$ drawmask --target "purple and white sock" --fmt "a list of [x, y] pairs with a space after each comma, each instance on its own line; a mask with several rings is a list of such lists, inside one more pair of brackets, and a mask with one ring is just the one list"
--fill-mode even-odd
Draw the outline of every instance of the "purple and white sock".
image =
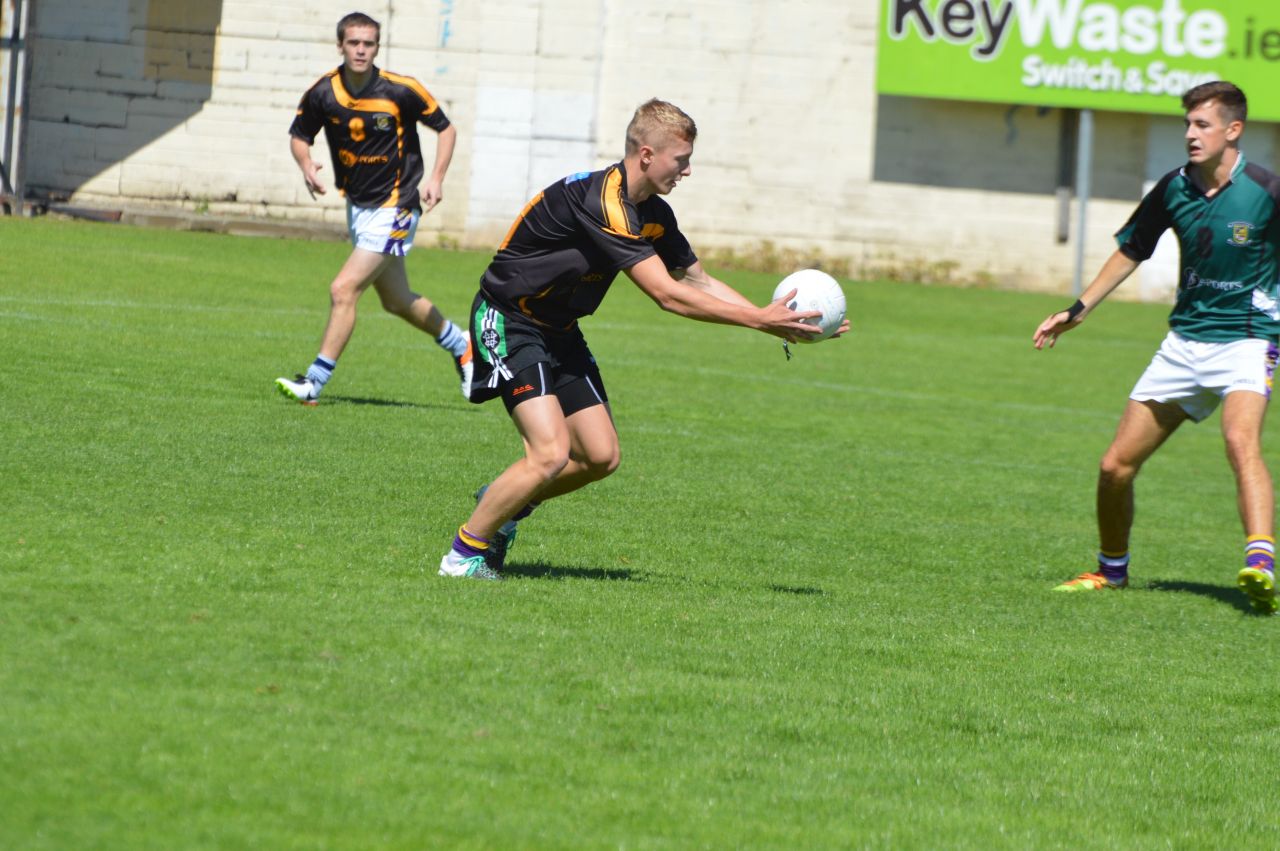
[[1252, 536], [1247, 539], [1245, 550], [1245, 566], [1260, 569], [1274, 574], [1275, 542], [1274, 538], [1270, 536]]
[[1130, 558], [1127, 551], [1117, 555], [1099, 551], [1098, 556], [1099, 571], [1111, 584], [1122, 584], [1127, 578]]

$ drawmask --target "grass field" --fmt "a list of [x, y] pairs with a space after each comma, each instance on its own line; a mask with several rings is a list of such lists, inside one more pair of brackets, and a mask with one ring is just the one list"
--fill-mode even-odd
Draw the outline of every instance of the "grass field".
[[[1243, 546], [1216, 418], [1178, 434], [1142, 473], [1131, 591], [1096, 595], [1054, 595], [1049, 588], [1092, 564], [1094, 473], [1130, 387], [1164, 333], [1164, 307], [1110, 303], [1050, 353], [1031, 349], [1031, 330], [1062, 298], [878, 283], [846, 283], [854, 333], [785, 358], [771, 337], [665, 316], [622, 277], [597, 316], [583, 322], [614, 402], [624, 460], [614, 477], [542, 508], [523, 526], [505, 584], [440, 579], [434, 571], [477, 487], [515, 458], [519, 444], [500, 404], [465, 404], [446, 356], [367, 297], [355, 337], [318, 409], [285, 403], [271, 385], [313, 358], [343, 245], [134, 230], [117, 226], [0, 220], [0, 848], [1277, 848], [1280, 838], [1274, 803], [1277, 621], [1253, 616], [1233, 586]], [[414, 285], [462, 321], [487, 254], [415, 251], [409, 262]], [[774, 278], [725, 274], [757, 302], [768, 297]]]

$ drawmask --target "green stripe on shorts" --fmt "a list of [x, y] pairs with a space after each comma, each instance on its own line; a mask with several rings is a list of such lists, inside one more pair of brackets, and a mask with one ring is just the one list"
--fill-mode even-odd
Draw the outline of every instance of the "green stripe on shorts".
[[[507, 357], [507, 346], [505, 332], [505, 319], [501, 312], [491, 308], [487, 301], [482, 299], [479, 303], [473, 320], [478, 332], [481, 356], [489, 364], [494, 364], [494, 356], [500, 359]], [[488, 316], [492, 316], [492, 322], [486, 322]]]

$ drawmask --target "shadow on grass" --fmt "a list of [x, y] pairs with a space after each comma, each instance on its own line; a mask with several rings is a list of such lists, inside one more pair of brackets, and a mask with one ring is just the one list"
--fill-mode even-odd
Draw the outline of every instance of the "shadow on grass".
[[568, 579], [582, 579], [600, 581], [616, 581], [639, 582], [646, 581], [644, 577], [627, 569], [586, 568], [566, 567], [536, 563], [530, 564], [508, 563], [503, 566], [503, 575], [533, 579], [559, 580]]
[[790, 586], [773, 584], [769, 586], [770, 590], [779, 593], [784, 593], [802, 596], [815, 595], [824, 596], [826, 592], [818, 588], [798, 586]]
[[1147, 584], [1146, 589], [1161, 592], [1174, 592], [1191, 593], [1210, 598], [1231, 606], [1243, 612], [1250, 614], [1257, 614], [1242, 593], [1238, 589], [1204, 583], [1167, 580], [1154, 580]]
[[356, 397], [326, 394], [323, 398], [322, 404], [335, 403], [364, 406], [407, 408], [426, 410], [456, 410], [456, 406], [451, 406], [435, 404], [425, 404], [399, 400], [362, 397]]

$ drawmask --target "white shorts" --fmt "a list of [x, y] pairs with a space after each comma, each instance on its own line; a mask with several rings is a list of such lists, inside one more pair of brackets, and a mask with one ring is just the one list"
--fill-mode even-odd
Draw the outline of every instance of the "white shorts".
[[1276, 344], [1267, 339], [1247, 339], [1223, 343], [1192, 341], [1170, 331], [1129, 397], [1136, 401], [1176, 402], [1196, 423], [1210, 416], [1226, 394], [1240, 390], [1256, 391], [1269, 399], [1278, 351]]
[[370, 208], [360, 207], [347, 203], [347, 220], [353, 246], [377, 253], [405, 257], [411, 248], [420, 216], [419, 212], [406, 208], [388, 207]]

